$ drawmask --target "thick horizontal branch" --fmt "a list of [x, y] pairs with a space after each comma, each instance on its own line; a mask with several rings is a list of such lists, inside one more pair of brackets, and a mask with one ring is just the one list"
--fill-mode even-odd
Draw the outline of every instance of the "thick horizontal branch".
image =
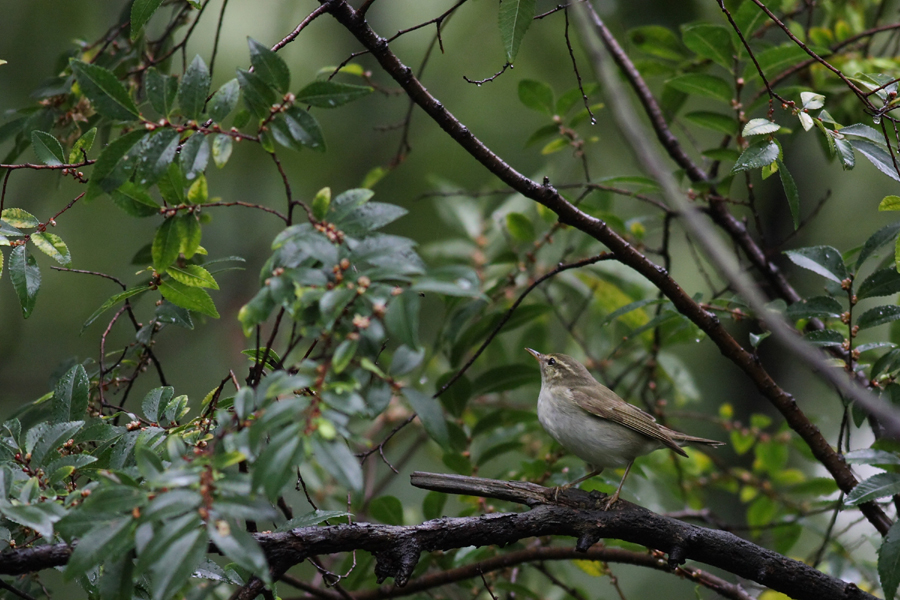
[[570, 535], [578, 538], [576, 548], [585, 551], [600, 538], [614, 538], [638, 544], [668, 553], [670, 566], [678, 565], [689, 559], [705, 563], [766, 586], [798, 599], [822, 600], [826, 598], [873, 598], [853, 584], [827, 575], [803, 563], [786, 557], [727, 532], [700, 527], [669, 518], [621, 500], [609, 512], [598, 509], [605, 503], [600, 496], [573, 489], [559, 491], [559, 505], [543, 504], [551, 501], [557, 490], [525, 482], [512, 482], [470, 477], [415, 472], [411, 476], [412, 485], [428, 490], [493, 498], [535, 506], [530, 512], [516, 515], [524, 520], [527, 515], [539, 514], [547, 522], [541, 526], [553, 530], [551, 535]]
[[[489, 171], [514, 190], [554, 211], [561, 222], [582, 231], [602, 243], [614, 253], [618, 260], [642, 275], [671, 300], [676, 309], [702, 329], [717, 346], [722, 354], [742, 370], [760, 391], [781, 413], [792, 429], [798, 433], [816, 457], [829, 471], [842, 491], [848, 492], [858, 483], [851, 470], [799, 408], [791, 394], [780, 388], [752, 353], [745, 350], [728, 332], [714, 315], [707, 312], [671, 278], [666, 270], [648, 259], [614, 231], [603, 221], [583, 212], [563, 198], [549, 182], [540, 184], [524, 176], [491, 151], [432, 95], [390, 49], [386, 40], [375, 33], [346, 0], [320, 0], [334, 18], [346, 28], [376, 59], [385, 71], [402, 87], [409, 97], [455, 141]], [[868, 503], [861, 508], [868, 519], [884, 535], [892, 522], [876, 504]]]
[[[362, 550], [372, 553], [376, 560], [375, 573], [379, 583], [391, 576], [400, 587], [407, 583], [423, 552], [445, 551], [471, 546], [505, 546], [523, 539], [544, 536], [568, 536], [577, 538], [575, 549], [584, 553], [601, 539], [618, 539], [638, 544], [668, 554], [668, 566], [673, 569], [689, 559], [713, 566], [802, 600], [844, 599], [849, 600], [875, 599], [855, 586], [727, 532], [700, 527], [663, 516], [621, 500], [614, 510], [604, 511], [605, 495], [573, 489], [560, 491], [530, 483], [416, 472], [411, 477], [412, 484], [423, 489], [492, 498], [531, 506], [531, 510], [520, 513], [497, 513], [475, 517], [434, 519], [415, 526], [396, 526], [365, 523], [299, 528], [288, 532], [254, 534], [264, 551], [273, 571], [279, 574], [310, 557]], [[17, 575], [64, 565], [72, 552], [66, 543], [8, 551], [0, 555], [0, 575]]]

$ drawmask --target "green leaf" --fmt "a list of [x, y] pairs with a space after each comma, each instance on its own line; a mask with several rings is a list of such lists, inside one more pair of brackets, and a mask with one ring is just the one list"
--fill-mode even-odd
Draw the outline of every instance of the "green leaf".
[[183, 587], [202, 560], [206, 554], [208, 542], [207, 537], [202, 530], [195, 529], [168, 545], [165, 552], [151, 567], [152, 579], [153, 600], [162, 600], [173, 597], [177, 591]]
[[131, 31], [130, 37], [133, 42], [139, 37], [143, 28], [150, 19], [161, 4], [163, 0], [135, 0], [131, 9], [131, 21], [130, 19]]
[[113, 306], [124, 300], [150, 290], [151, 289], [147, 284], [129, 289], [120, 293], [114, 295], [102, 304], [85, 322], [82, 327], [82, 332], [96, 320], [100, 315]]
[[219, 286], [210, 273], [203, 267], [199, 265], [188, 264], [183, 266], [170, 266], [166, 271], [174, 280], [190, 287], [197, 287], [214, 289], [218, 290]]
[[443, 412], [437, 400], [417, 390], [410, 388], [404, 388], [402, 393], [418, 415], [420, 420], [429, 436], [436, 441], [441, 448], [446, 451], [450, 449], [450, 443], [449, 434]]
[[174, 388], [169, 386], [155, 388], [149, 391], [145, 396], [142, 402], [141, 409], [146, 418], [153, 423], [159, 422], [160, 412], [164, 411], [169, 402], [174, 396]]
[[329, 519], [334, 519], [343, 517], [352, 516], [352, 513], [340, 511], [315, 510], [311, 512], [291, 519], [287, 522], [278, 527], [277, 532], [289, 531], [298, 528], [310, 527], [316, 525]]
[[256, 73], [238, 69], [237, 73], [237, 77], [243, 96], [244, 101], [250, 113], [261, 119], [266, 118], [270, 113], [272, 105], [276, 102], [276, 96], [272, 88]]
[[266, 558], [258, 543], [252, 535], [242, 529], [235, 523], [224, 520], [219, 520], [208, 523], [207, 529], [210, 539], [222, 553], [240, 567], [263, 580], [267, 585], [271, 585], [271, 578]]
[[184, 174], [185, 179], [189, 182], [193, 180], [199, 175], [204, 172], [208, 163], [210, 153], [208, 144], [205, 135], [198, 133], [190, 137], [185, 143], [182, 148], [180, 159], [181, 168]]
[[757, 135], [771, 134], [776, 132], [781, 128], [778, 124], [773, 122], [768, 119], [760, 118], [753, 118], [745, 126], [741, 134], [746, 137]]
[[242, 325], [245, 336], [249, 336], [252, 332], [255, 326], [265, 321], [271, 313], [275, 306], [275, 302], [270, 291], [267, 287], [263, 287], [257, 293], [248, 303], [241, 307], [238, 314], [238, 319]]
[[403, 511], [403, 506], [399, 499], [393, 496], [379, 496], [370, 502], [369, 507], [369, 512], [372, 517], [384, 524], [401, 526], [404, 522]]
[[852, 170], [855, 166], [855, 156], [852, 145], [846, 140], [837, 138], [834, 133], [827, 134], [833, 139], [837, 152], [844, 170]]
[[862, 449], [849, 452], [844, 455], [846, 462], [853, 464], [884, 465], [900, 465], [900, 457], [895, 453], [869, 448], [867, 449]]
[[697, 111], [684, 115], [685, 119], [699, 126], [728, 135], [734, 135], [737, 130], [737, 121], [732, 117], [715, 112], [703, 111]]
[[114, 120], [127, 121], [140, 117], [140, 112], [128, 92], [112, 72], [100, 66], [83, 62], [79, 60], [71, 59], [70, 65], [82, 91], [88, 98], [96, 111], [102, 115]]
[[[752, 37], [762, 23], [768, 19], [767, 15], [758, 6], [751, 2], [742, 2], [739, 7], [734, 13], [735, 22], [738, 28], [748, 40]], [[739, 58], [746, 51], [737, 34], [733, 32], [732, 35], [733, 43], [738, 53]]]
[[418, 348], [419, 311], [420, 299], [417, 293], [407, 290], [390, 302], [385, 318], [385, 324], [391, 335], [395, 336], [402, 343], [412, 348]]
[[795, 181], [787, 169], [785, 164], [780, 160], [776, 160], [779, 174], [785, 193], [793, 220], [794, 229], [797, 230], [800, 224], [800, 206], [799, 193]]
[[900, 231], [900, 221], [887, 225], [881, 228], [875, 233], [867, 239], [858, 257], [856, 265], [857, 270], [861, 267], [863, 263], [879, 249], [895, 239]]
[[845, 338], [840, 332], [828, 329], [811, 331], [802, 337], [811, 344], [815, 346], [826, 347], [834, 347], [843, 345]]
[[83, 365], [76, 365], [68, 370], [58, 381], [54, 390], [52, 402], [52, 415], [55, 422], [77, 421], [86, 417], [89, 399], [89, 380]]
[[55, 234], [48, 232], [38, 232], [31, 234], [30, 239], [39, 250], [59, 263], [63, 265], [67, 265], [71, 263], [71, 256], [67, 246], [63, 240]]
[[304, 146], [323, 153], [326, 149], [324, 136], [318, 123], [311, 114], [299, 107], [292, 106], [275, 118], [271, 123], [271, 130], [274, 137], [277, 142], [289, 148], [300, 151]]
[[551, 116], [554, 114], [554, 95], [551, 87], [543, 82], [534, 80], [524, 79], [518, 83], [518, 96], [523, 105], [529, 108]]
[[771, 523], [777, 515], [779, 511], [779, 505], [767, 496], [761, 495], [752, 502], [747, 511], [747, 522], [749, 526], [755, 528], [765, 526]]
[[212, 149], [212, 155], [214, 162], [218, 168], [223, 168], [231, 156], [233, 144], [231, 137], [225, 134], [217, 134], [213, 136]]
[[225, 83], [215, 92], [210, 100], [208, 107], [208, 115], [216, 122], [222, 122], [236, 108], [240, 94], [240, 86], [236, 78]]
[[425, 495], [423, 502], [423, 515], [426, 521], [440, 518], [443, 514], [444, 507], [447, 499], [447, 494], [439, 492], [432, 491]]
[[[0, 213], [3, 223], [14, 228], [34, 228], [40, 225], [40, 221], [30, 213], [20, 208], [7, 208]], [[4, 233], [8, 235], [22, 235], [20, 231], [6, 229], [0, 224], [0, 233]]]
[[178, 258], [182, 242], [181, 236], [183, 233], [178, 226], [179, 220], [176, 218], [168, 218], [157, 228], [152, 245], [153, 268], [160, 273], [164, 271], [175, 262]]
[[684, 27], [682, 31], [682, 40], [684, 45], [701, 57], [709, 59], [730, 71], [734, 66], [731, 30], [723, 26], [703, 23]]
[[198, 220], [194, 214], [187, 213], [177, 218], [177, 226], [179, 230], [180, 246], [180, 252], [185, 258], [190, 259], [196, 254], [200, 246], [202, 234], [202, 230]]
[[788, 318], [793, 320], [813, 318], [818, 318], [822, 319], [831, 318], [838, 318], [843, 312], [843, 308], [837, 300], [829, 296], [818, 296], [811, 298], [802, 300], [788, 307], [786, 314]]
[[248, 42], [250, 50], [251, 62], [255, 71], [264, 80], [283, 94], [288, 92], [290, 87], [290, 72], [288, 66], [281, 57], [267, 47], [253, 39], [248, 37]]
[[888, 195], [882, 199], [878, 207], [878, 211], [895, 211], [900, 210], [900, 196], [892, 195]]
[[362, 490], [363, 484], [363, 474], [357, 458], [352, 454], [343, 440], [326, 441], [313, 438], [312, 443], [313, 450], [321, 465], [344, 486], [356, 491]]
[[785, 251], [785, 253], [792, 262], [799, 266], [814, 272], [835, 282], [840, 283], [849, 276], [840, 253], [837, 249], [824, 245]]
[[256, 462], [252, 477], [252, 483], [255, 488], [262, 487], [267, 497], [274, 502], [281, 494], [283, 489], [291, 481], [294, 472], [300, 460], [301, 450], [300, 430], [297, 425], [291, 425], [272, 437], [266, 449], [261, 453]]
[[[208, 191], [208, 183], [205, 176], [201, 173], [190, 187], [188, 190], [186, 198], [189, 203], [194, 204], [201, 204], [206, 202], [209, 198]], [[193, 221], [198, 221], [195, 217]]]
[[62, 146], [58, 140], [52, 135], [35, 129], [31, 134], [32, 145], [36, 155], [45, 165], [53, 166], [65, 164], [65, 154]]
[[481, 375], [474, 380], [472, 390], [472, 396], [478, 396], [489, 393], [508, 391], [526, 385], [540, 382], [540, 371], [532, 366], [523, 364], [510, 364], [491, 369]]
[[521, 213], [511, 212], [506, 215], [506, 224], [507, 228], [514, 239], [521, 242], [532, 242], [536, 240], [536, 235], [534, 227], [530, 219]]
[[93, 127], [78, 138], [70, 151], [68, 159], [70, 164], [79, 163], [87, 160], [87, 154], [90, 150], [97, 133], [97, 128]]
[[778, 158], [780, 153], [778, 145], [773, 141], [766, 139], [752, 143], [740, 156], [732, 169], [732, 173], [736, 173], [769, 165], [775, 162]]
[[40, 272], [35, 259], [26, 249], [24, 245], [13, 248], [10, 253], [8, 270], [10, 278], [20, 302], [24, 318], [28, 318], [33, 311], [41, 282]]
[[210, 87], [210, 73], [202, 57], [196, 55], [183, 76], [178, 94], [178, 99], [182, 114], [193, 120], [199, 120], [203, 112]]
[[148, 133], [144, 130], [136, 130], [119, 137], [107, 145], [100, 154], [91, 174], [90, 187], [103, 192], [109, 192], [121, 186], [129, 178], [137, 163], [139, 157], [138, 144]]
[[668, 60], [679, 61], [685, 58], [687, 54], [684, 49], [676, 34], [669, 29], [661, 26], [651, 25], [631, 29], [628, 33], [629, 39], [634, 46], [644, 53]]
[[339, 374], [346, 369], [356, 352], [358, 345], [358, 340], [344, 339], [335, 350], [332, 360], [332, 369], [335, 374]]
[[345, 104], [368, 95], [372, 91], [372, 87], [340, 83], [331, 81], [316, 81], [309, 84], [299, 91], [296, 96], [296, 102], [322, 108], [334, 108]]
[[162, 281], [159, 286], [159, 290], [164, 298], [177, 306], [209, 316], [213, 318], [219, 318], [219, 314], [216, 309], [214, 303], [209, 295], [205, 290], [200, 288], [187, 286], [177, 281], [170, 280], [168, 281]]
[[900, 584], [900, 523], [896, 522], [891, 526], [878, 551], [878, 572], [885, 598], [892, 599], [896, 596], [897, 589]]
[[174, 107], [175, 100], [178, 93], [178, 77], [161, 74], [155, 67], [151, 67], [147, 71], [145, 78], [145, 86], [148, 98], [154, 110], [166, 117], [170, 115]]
[[865, 279], [859, 287], [857, 291], [858, 300], [870, 297], [891, 295], [900, 292], [900, 275], [894, 267], [875, 271]]
[[345, 216], [340, 217], [336, 214], [333, 222], [349, 235], [356, 236], [377, 230], [409, 213], [405, 208], [392, 204], [377, 202], [371, 202], [358, 207]]
[[861, 482], [850, 491], [845, 500], [846, 506], [857, 506], [863, 503], [894, 495], [900, 492], [900, 474], [894, 473], [879, 473]]
[[85, 535], [80, 537], [79, 542], [69, 558], [63, 573], [65, 579], [70, 580], [85, 574], [88, 570], [111, 557], [123, 556], [133, 545], [134, 541], [132, 531], [135, 522], [130, 518], [121, 518], [116, 520], [97, 525]]
[[900, 319], [900, 306], [892, 305], [885, 305], [872, 308], [864, 312], [856, 321], [856, 325], [862, 330], [888, 323], [895, 320]]
[[151, 136], [143, 139], [135, 172], [135, 182], [141, 186], [148, 187], [155, 183], [166, 171], [174, 158], [179, 145], [180, 137], [177, 131], [168, 128], [159, 130]]
[[502, 45], [506, 55], [506, 59], [509, 63], [513, 63], [518, 52], [522, 39], [529, 28], [535, 15], [535, 0], [506, 0], [499, 5], [498, 22]]
[[48, 540], [53, 539], [54, 533], [53, 524], [61, 519], [53, 504], [48, 503], [28, 505], [12, 505], [3, 499], [0, 503], [0, 513], [7, 519], [13, 522], [35, 530], [43, 537]]
[[312, 211], [315, 218], [320, 220], [324, 219], [328, 212], [331, 201], [331, 187], [324, 187], [318, 191], [312, 202]]
[[[781, 46], [772, 47], [755, 54], [758, 63], [767, 77], [771, 78], [792, 66], [810, 57], [804, 50], [793, 43], [786, 43]], [[760, 78], [754, 63], [748, 61], [743, 74], [744, 78], [748, 80]]]
[[721, 78], [706, 74], [693, 73], [695, 74], [687, 74], [676, 77], [667, 81], [666, 85], [674, 89], [682, 92], [720, 100], [730, 105], [733, 95], [732, 87], [728, 82]]
[[895, 266], [899, 273], [900, 271], [900, 238], [899, 236], [895, 243], [894, 255], [895, 259]]
[[863, 139], [850, 139], [849, 142], [853, 149], [859, 152], [873, 164], [876, 168], [896, 181], [900, 181], [900, 176], [897, 172], [892, 159], [892, 155], [882, 146]]
[[116, 557], [112, 557], [102, 564], [102, 573], [97, 588], [99, 592], [99, 597], [108, 598], [134, 598], [134, 562], [132, 557], [127, 553]]
[[142, 187], [132, 182], [126, 182], [119, 188], [111, 192], [111, 197], [115, 205], [129, 215], [140, 218], [152, 216], [160, 214], [161, 206], [155, 202], [147, 191]]

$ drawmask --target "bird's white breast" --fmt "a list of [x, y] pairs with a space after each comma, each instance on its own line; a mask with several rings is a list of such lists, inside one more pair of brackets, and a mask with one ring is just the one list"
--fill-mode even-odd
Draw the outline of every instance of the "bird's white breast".
[[616, 467], [624, 467], [637, 457], [651, 452], [661, 447], [659, 442], [624, 426], [588, 413], [571, 401], [564, 404], [550, 402], [547, 390], [542, 386], [538, 400], [538, 419], [546, 431], [568, 451], [597, 468]]

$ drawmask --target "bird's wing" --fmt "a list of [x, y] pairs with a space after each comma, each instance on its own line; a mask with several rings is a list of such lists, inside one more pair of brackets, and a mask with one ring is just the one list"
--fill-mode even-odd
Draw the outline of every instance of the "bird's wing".
[[[569, 389], [573, 399], [580, 408], [590, 414], [619, 424], [658, 441], [662, 444], [683, 456], [688, 456], [681, 448], [656, 421], [653, 416], [624, 401], [607, 388], [597, 389], [593, 387], [589, 390], [574, 388]], [[593, 395], [598, 392], [604, 396], [604, 402]]]

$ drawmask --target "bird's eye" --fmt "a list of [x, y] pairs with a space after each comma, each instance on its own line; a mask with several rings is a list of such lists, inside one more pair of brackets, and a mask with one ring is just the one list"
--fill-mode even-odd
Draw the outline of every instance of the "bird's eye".
[[553, 358], [550, 358], [547, 364], [553, 366], [551, 365], [555, 365], [557, 361]]

